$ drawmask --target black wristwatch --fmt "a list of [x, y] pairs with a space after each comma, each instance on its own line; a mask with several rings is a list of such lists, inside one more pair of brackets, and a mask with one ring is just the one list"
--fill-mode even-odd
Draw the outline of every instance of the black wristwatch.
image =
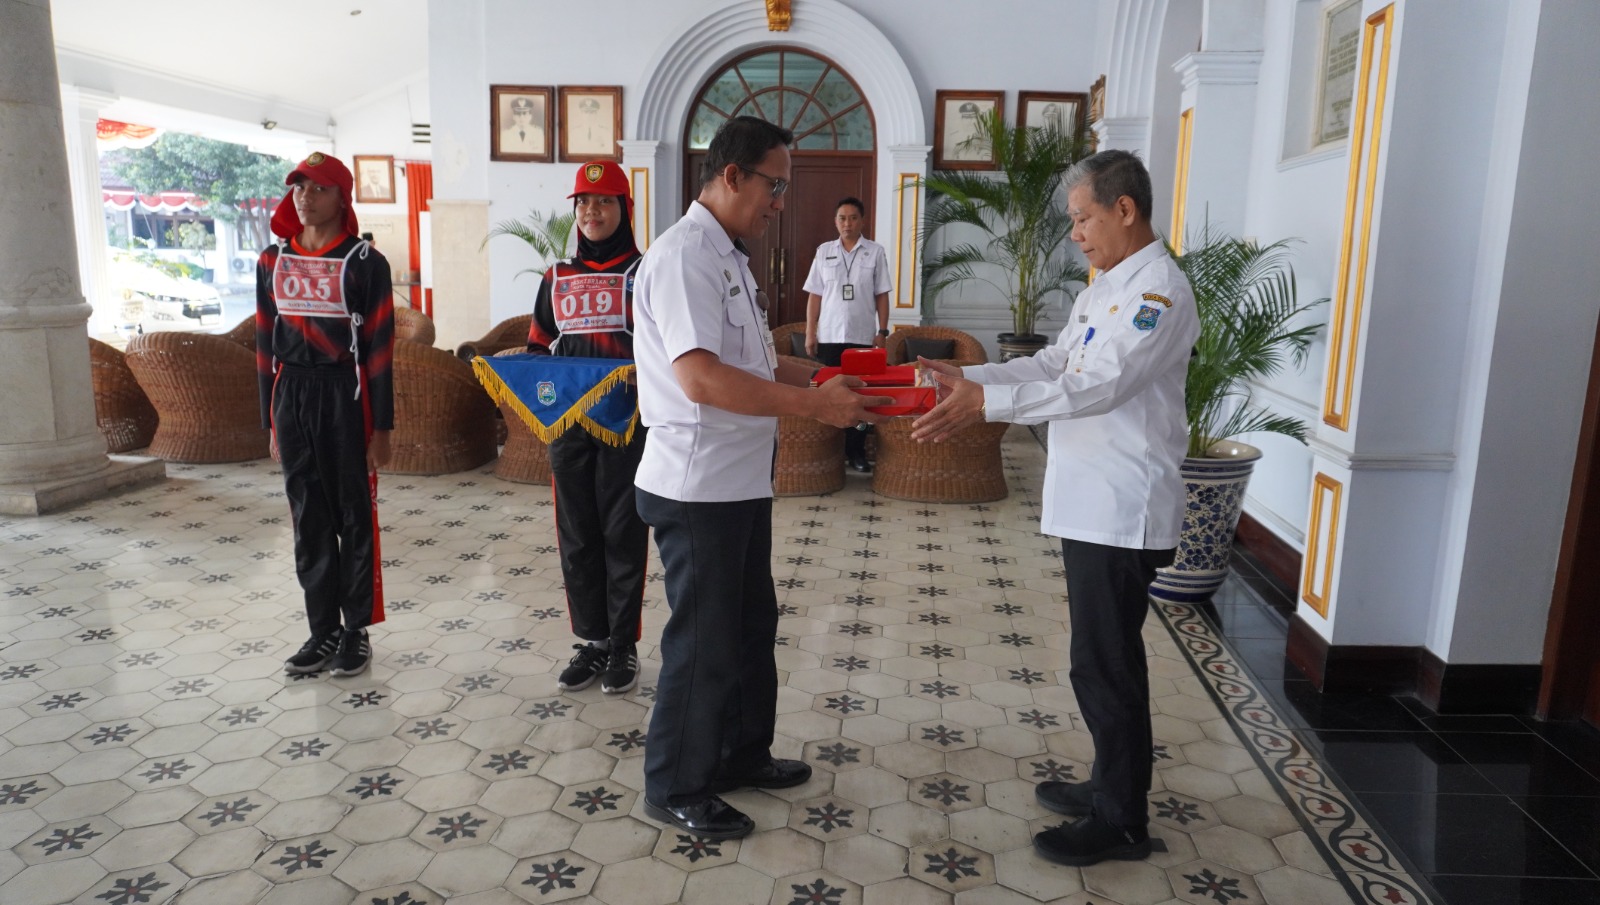
[[876, 334], [881, 337], [885, 337], [889, 336], [890, 331], [887, 329], [879, 329]]

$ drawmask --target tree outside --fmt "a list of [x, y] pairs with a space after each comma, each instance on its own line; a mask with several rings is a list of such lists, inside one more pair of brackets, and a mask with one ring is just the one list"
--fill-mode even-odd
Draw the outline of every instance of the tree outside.
[[283, 180], [293, 163], [285, 159], [252, 151], [245, 146], [184, 133], [167, 132], [148, 147], [108, 153], [103, 160], [109, 170], [141, 194], [177, 191], [189, 192], [207, 203], [206, 214], [234, 225], [250, 237], [253, 248], [265, 247], [271, 240], [269, 217], [285, 190]]

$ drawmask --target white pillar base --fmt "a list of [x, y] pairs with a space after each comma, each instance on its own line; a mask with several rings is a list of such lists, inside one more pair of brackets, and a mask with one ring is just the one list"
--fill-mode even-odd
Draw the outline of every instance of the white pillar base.
[[19, 516], [36, 516], [56, 511], [115, 493], [139, 488], [162, 482], [166, 479], [165, 461], [155, 458], [120, 456], [109, 456], [106, 467], [90, 474], [52, 481], [18, 484], [0, 484], [0, 515]]

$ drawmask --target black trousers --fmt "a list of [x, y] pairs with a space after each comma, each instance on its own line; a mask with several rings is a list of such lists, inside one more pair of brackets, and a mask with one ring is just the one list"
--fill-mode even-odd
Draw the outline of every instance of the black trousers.
[[665, 572], [667, 598], [671, 613], [663, 630], [660, 649], [662, 665], [645, 755], [645, 794], [656, 805], [675, 806], [703, 800], [718, 773], [739, 774], [759, 768], [769, 760], [776, 718], [777, 678], [774, 650], [778, 613], [771, 567], [772, 499], [717, 503], [676, 501], [637, 490], [638, 512], [653, 529]]
[[549, 459], [552, 470], [558, 544], [572, 630], [578, 638], [590, 641], [610, 640], [631, 644], [641, 638], [641, 612], [648, 553], [648, 527], [637, 514], [633, 482], [644, 447], [646, 428], [639, 426], [628, 446], [612, 447], [580, 427], [572, 427], [549, 445]]
[[1153, 746], [1149, 697], [1148, 667], [1141, 630], [1149, 609], [1148, 590], [1157, 568], [1172, 564], [1175, 550], [1140, 550], [1062, 539], [1071, 626], [1069, 678], [1096, 751], [1090, 780], [1095, 786], [1094, 806], [1097, 816], [1115, 825], [1140, 826], [1148, 823], [1147, 795], [1152, 781]]
[[365, 627], [381, 619], [376, 509], [366, 461], [367, 447], [366, 413], [363, 400], [355, 398], [357, 383], [352, 367], [302, 368], [284, 366], [279, 373], [272, 399], [272, 420], [280, 455], [293, 526], [296, 571], [304, 593], [310, 631], [317, 635]]
[[[819, 343], [817, 357], [825, 366], [836, 367], [841, 366], [842, 352], [849, 349], [873, 348], [870, 344], [865, 345], [845, 343]], [[866, 430], [846, 429], [844, 433], [844, 445], [846, 460], [865, 458]]]

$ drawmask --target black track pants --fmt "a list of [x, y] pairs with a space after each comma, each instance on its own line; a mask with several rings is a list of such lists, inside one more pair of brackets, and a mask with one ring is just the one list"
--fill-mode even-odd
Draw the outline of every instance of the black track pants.
[[296, 571], [303, 590], [311, 633], [321, 635], [343, 628], [363, 628], [381, 619], [375, 508], [366, 462], [367, 445], [364, 407], [356, 395], [356, 378], [352, 368], [282, 368], [273, 393], [272, 414], [293, 524]]
[[638, 515], [633, 481], [644, 447], [646, 430], [640, 425], [627, 447], [612, 447], [578, 427], [571, 428], [549, 445], [549, 460], [552, 469], [558, 543], [572, 629], [577, 638], [590, 641], [612, 640], [632, 644], [641, 636], [641, 612], [648, 553], [648, 527]]

